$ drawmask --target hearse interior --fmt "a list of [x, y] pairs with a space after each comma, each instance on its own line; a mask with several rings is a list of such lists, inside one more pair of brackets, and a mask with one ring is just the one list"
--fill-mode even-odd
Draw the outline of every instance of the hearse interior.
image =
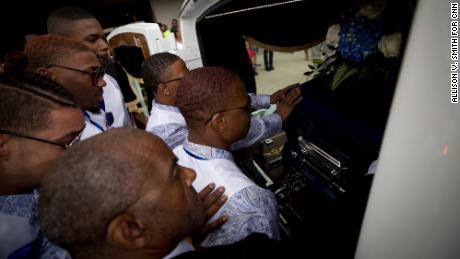
[[[310, 80], [300, 83], [303, 99], [283, 126], [285, 134], [281, 134], [243, 151], [236, 152], [240, 167], [260, 185], [269, 188], [276, 194], [279, 201], [282, 226], [286, 237], [302, 226], [308, 225], [312, 233], [328, 232], [331, 241], [335, 239], [341, 248], [336, 247], [336, 256], [353, 256], [358, 238], [370, 187], [374, 176], [368, 172], [377, 162], [385, 128], [415, 7], [415, 1], [237, 1], [215, 1], [199, 12], [195, 9], [207, 5], [201, 1], [184, 2], [181, 22], [185, 30], [193, 22], [199, 50], [203, 65], [228, 67], [237, 72], [245, 83], [248, 92], [256, 92], [253, 70], [246, 51], [245, 39], [264, 49], [291, 52], [310, 48], [324, 41], [331, 25], [339, 24], [343, 31], [357, 25], [377, 38], [398, 33], [402, 36], [399, 56], [386, 57], [380, 52], [375, 50], [365, 58], [361, 57], [354, 60], [344, 52], [344, 46], [325, 46], [335, 54], [326, 58], [318, 74]], [[362, 9], [374, 10], [378, 15], [360, 20]], [[346, 72], [339, 84], [332, 84]], [[305, 235], [305, 241], [316, 237]]]
[[[425, 240], [443, 246], [428, 234], [422, 238], [411, 236], [410, 231], [404, 231], [406, 221], [398, 221], [401, 216], [396, 208], [405, 206], [403, 197], [413, 192], [430, 201], [429, 193], [409, 188], [417, 172], [428, 169], [455, 172], [455, 167], [433, 167], [438, 164], [433, 158], [422, 160], [432, 154], [423, 147], [418, 150], [402, 144], [413, 136], [420, 137], [418, 125], [424, 125], [430, 121], [457, 122], [459, 117], [444, 103], [440, 104], [442, 93], [434, 91], [426, 82], [439, 77], [439, 66], [428, 69], [424, 62], [428, 59], [439, 61], [438, 56], [429, 56], [434, 52], [431, 39], [422, 28], [439, 37], [445, 30], [428, 18], [427, 10], [431, 10], [441, 20], [447, 23], [447, 11], [428, 1], [403, 0], [348, 1], [212, 0], [187, 0], [182, 6], [179, 23], [182, 29], [183, 50], [173, 45], [157, 44], [158, 51], [171, 51], [182, 57], [190, 69], [202, 66], [224, 66], [237, 72], [245, 83], [248, 92], [256, 92], [256, 81], [246, 49], [245, 41], [264, 49], [289, 52], [299, 51], [320, 46], [320, 57], [312, 68], [306, 80], [300, 83], [303, 99], [284, 124], [282, 133], [244, 150], [233, 152], [242, 170], [259, 185], [271, 189], [278, 199], [283, 233], [285, 237], [299, 235], [304, 238], [305, 246], [322, 242], [323, 249], [333, 249], [334, 258], [349, 258], [355, 255], [365, 258], [377, 254], [384, 258], [392, 258], [387, 254], [402, 255], [422, 254], [427, 249], [419, 244]], [[426, 121], [413, 122], [412, 117], [420, 117], [416, 110], [426, 110], [429, 106], [430, 112], [447, 111], [448, 116], [431, 117]], [[416, 81], [435, 101], [431, 101], [424, 93], [416, 94], [424, 103], [411, 98], [413, 91], [409, 90]], [[398, 235], [409, 237], [405, 240], [419, 249], [407, 251], [402, 248], [398, 249]], [[382, 244], [375, 231], [379, 219], [385, 221], [386, 217], [393, 219], [394, 224], [388, 223], [377, 229], [387, 237]], [[398, 91], [406, 93], [404, 100], [396, 98]], [[417, 211], [408, 210], [406, 214], [418, 217]], [[418, 229], [429, 229], [430, 224], [421, 224]], [[418, 180], [419, 186], [426, 186], [426, 181]], [[423, 141], [419, 140], [410, 143], [415, 146]], [[422, 74], [414, 73], [415, 69], [426, 72]], [[331, 40], [331, 35], [341, 39]], [[388, 196], [388, 203], [381, 203]], [[423, 222], [431, 222], [426, 216]], [[443, 154], [447, 154], [445, 143]], [[411, 58], [405, 58], [408, 51]]]

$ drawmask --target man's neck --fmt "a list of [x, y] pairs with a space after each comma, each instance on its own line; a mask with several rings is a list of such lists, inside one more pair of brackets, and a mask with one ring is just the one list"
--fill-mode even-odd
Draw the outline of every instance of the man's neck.
[[90, 108], [85, 110], [88, 111], [94, 114], [99, 114], [103, 111], [102, 110], [101, 108]]
[[170, 106], [176, 107], [176, 102], [170, 98], [168, 98], [164, 96], [159, 95], [155, 97], [155, 101], [159, 104]]
[[216, 137], [214, 133], [210, 132], [208, 128], [206, 128], [199, 130], [195, 130], [189, 129], [189, 133], [188, 140], [193, 143], [197, 144], [211, 147], [225, 150], [229, 151], [230, 149], [230, 145], [225, 143], [218, 138]]

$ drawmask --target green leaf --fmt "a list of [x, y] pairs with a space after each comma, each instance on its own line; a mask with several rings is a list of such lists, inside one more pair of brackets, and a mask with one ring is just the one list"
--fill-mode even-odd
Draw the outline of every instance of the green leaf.
[[304, 73], [304, 75], [308, 76], [314, 73], [316, 71], [308, 71]]
[[312, 65], [308, 65], [308, 69], [309, 68], [313, 70], [317, 69], [316, 68], [316, 67]]
[[358, 70], [357, 68], [351, 68], [345, 63], [340, 63], [342, 64], [338, 65], [331, 81], [331, 90], [334, 91], [338, 88], [338, 87], [344, 80], [348, 78], [359, 71]]
[[328, 56], [324, 61], [324, 62], [328, 61], [332, 61], [337, 59], [337, 56], [335, 55], [330, 55], [332, 56]]
[[320, 64], [324, 62], [322, 59], [312, 59], [312, 62], [315, 64]]

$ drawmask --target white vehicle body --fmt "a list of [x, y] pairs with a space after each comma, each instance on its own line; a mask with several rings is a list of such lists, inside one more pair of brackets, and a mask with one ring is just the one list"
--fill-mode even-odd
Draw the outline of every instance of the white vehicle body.
[[[457, 247], [460, 239], [460, 153], [460, 104], [451, 102], [451, 97], [459, 94], [451, 80], [451, 73], [458, 73], [458, 62], [451, 60], [451, 39], [455, 38], [458, 43], [458, 35], [451, 35], [451, 25], [459, 21], [458, 4], [444, 0], [440, 1], [419, 0], [414, 17], [395, 93], [380, 152], [378, 168], [372, 187], [356, 253], [356, 258], [460, 258], [460, 251]], [[179, 50], [172, 44], [163, 43], [153, 52], [168, 51], [176, 53], [184, 59], [190, 69], [203, 66], [204, 49], [200, 45], [197, 23], [213, 10], [231, 0], [186, 0], [182, 6], [179, 22], [182, 31], [183, 49]], [[457, 4], [457, 15], [451, 16], [451, 4]], [[457, 68], [451, 70], [451, 66], [456, 64]], [[458, 58], [458, 44], [456, 51]], [[458, 78], [455, 85], [458, 87]]]
[[[455, 20], [451, 18], [451, 1], [440, 1], [420, 0], [418, 2], [396, 90], [379, 157], [379, 164], [372, 188], [356, 254], [356, 258], [460, 258], [460, 251], [457, 246], [460, 239], [460, 143], [460, 104], [451, 102], [451, 84], [450, 77], [452, 61], [450, 55], [451, 38], [457, 38], [451, 36], [451, 22], [458, 21], [458, 12]], [[214, 8], [229, 1], [208, 0], [190, 1], [184, 2], [180, 16], [180, 22], [183, 29], [183, 41], [185, 47], [196, 51], [200, 49], [195, 24]], [[195, 64], [200, 64], [199, 57], [194, 60]], [[453, 73], [459, 73], [457, 68]]]

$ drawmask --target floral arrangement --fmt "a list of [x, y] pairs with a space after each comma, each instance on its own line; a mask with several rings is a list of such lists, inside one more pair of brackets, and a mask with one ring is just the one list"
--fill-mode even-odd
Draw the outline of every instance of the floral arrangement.
[[312, 79], [321, 76], [331, 76], [330, 85], [330, 90], [335, 91], [343, 81], [355, 75], [362, 78], [367, 75], [365, 73], [372, 70], [365, 66], [372, 66], [375, 70], [379, 68], [384, 75], [386, 67], [377, 65], [371, 65], [369, 59], [380, 52], [386, 58], [394, 58], [400, 55], [401, 33], [396, 33], [389, 35], [383, 35], [384, 25], [383, 20], [378, 18], [378, 14], [372, 9], [368, 10], [362, 9], [357, 15], [351, 18], [347, 22], [340, 24], [335, 24], [329, 27], [325, 41], [319, 46], [322, 54], [322, 58], [313, 60], [314, 65], [309, 65], [310, 71], [305, 74]]
[[339, 35], [338, 51], [343, 58], [355, 62], [359, 62], [365, 59], [371, 55], [377, 53], [378, 49], [378, 43], [381, 36], [381, 32], [383, 28], [383, 22], [379, 19], [370, 20], [363, 16], [355, 16], [348, 22], [342, 25]]

